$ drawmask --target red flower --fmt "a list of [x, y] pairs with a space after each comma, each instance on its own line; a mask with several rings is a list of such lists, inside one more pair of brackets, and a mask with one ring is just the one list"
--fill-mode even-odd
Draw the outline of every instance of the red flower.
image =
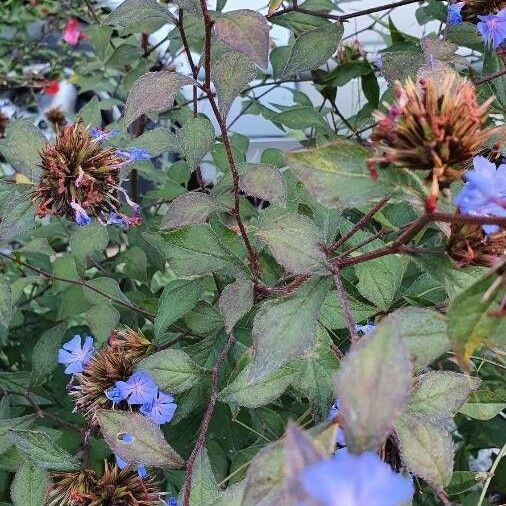
[[68, 18], [63, 32], [63, 40], [70, 45], [75, 46], [78, 44], [79, 39], [83, 38], [83, 33], [78, 30], [78, 20], [75, 18]]
[[47, 95], [55, 95], [58, 93], [59, 89], [59, 81], [57, 80], [49, 80], [51, 81], [47, 81], [43, 88], [43, 92]]

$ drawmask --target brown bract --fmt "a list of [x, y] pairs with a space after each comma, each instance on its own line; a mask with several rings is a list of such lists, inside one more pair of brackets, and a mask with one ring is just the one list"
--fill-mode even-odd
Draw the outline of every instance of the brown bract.
[[368, 161], [369, 169], [374, 176], [378, 164], [392, 164], [414, 170], [422, 170], [429, 171], [428, 181], [432, 184], [431, 195], [435, 202], [440, 186], [448, 186], [451, 182], [460, 178], [464, 170], [462, 165], [484, 146], [491, 136], [498, 133], [498, 129], [487, 127], [488, 109], [493, 98], [480, 105], [477, 99], [475, 87], [471, 82], [449, 72], [444, 78], [436, 83], [433, 79], [421, 79], [416, 82], [409, 80], [402, 84], [397, 82], [395, 88], [396, 100], [394, 104], [388, 105], [386, 112], [377, 112], [375, 116], [378, 123], [371, 136], [372, 142], [377, 151], [377, 156]]
[[58, 131], [54, 144], [46, 144], [40, 154], [41, 158], [42, 178], [31, 194], [33, 200], [37, 207], [37, 214], [41, 217], [52, 215], [65, 217], [73, 221], [75, 217], [75, 211], [71, 204], [77, 202], [89, 216], [105, 222], [110, 212], [118, 212], [120, 205], [116, 195], [119, 183], [119, 168], [126, 162], [114, 148], [100, 146], [100, 142], [89, 135], [88, 129], [81, 121], [67, 126]]
[[475, 265], [489, 267], [493, 266], [506, 252], [506, 230], [503, 229], [488, 235], [484, 232], [481, 225], [471, 224], [452, 224], [451, 229], [451, 233], [448, 245], [448, 253], [453, 259], [457, 261], [459, 266]]
[[464, 21], [473, 22], [473, 23], [478, 21], [477, 16], [482, 15], [494, 14], [506, 7], [506, 0], [466, 0], [465, 4], [462, 8], [461, 13]]
[[149, 477], [143, 480], [138, 475], [135, 470], [129, 466], [122, 470], [105, 462], [103, 474], [99, 479], [93, 470], [87, 469], [76, 472], [52, 473], [52, 482], [48, 488], [45, 501], [45, 506], [156, 506], [160, 504], [160, 492], [153, 478]]

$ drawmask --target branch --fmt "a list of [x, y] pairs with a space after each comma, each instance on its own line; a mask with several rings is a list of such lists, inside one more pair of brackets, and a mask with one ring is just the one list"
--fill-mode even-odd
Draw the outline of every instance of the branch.
[[420, 2], [420, 0], [401, 0], [396, 2], [395, 2], [358, 11], [353, 13], [341, 15], [333, 14], [323, 11], [316, 11], [302, 8], [295, 5], [275, 12], [268, 17], [269, 19], [291, 12], [296, 12], [326, 19], [340, 21], [342, 22], [350, 19], [391, 9], [402, 6]]
[[210, 372], [211, 376], [211, 392], [209, 401], [202, 420], [197, 440], [195, 445], [187, 462], [185, 472], [184, 482], [182, 490], [182, 498], [183, 506], [189, 506], [192, 481], [192, 475], [193, 469], [197, 456], [204, 447], [209, 426], [217, 400], [218, 392], [218, 380], [219, 370], [235, 341], [235, 336], [230, 332], [226, 343], [215, 364]]
[[506, 75], [506, 69], [502, 70], [492, 74], [487, 75], [479, 79], [474, 81], [474, 84], [478, 86], [492, 81], [496, 79], [505, 75]]
[[341, 307], [350, 336], [351, 341], [354, 342], [358, 341], [359, 337], [356, 332], [354, 322], [346, 292], [341, 279], [340, 275], [340, 271], [337, 265], [333, 270], [336, 289], [338, 296], [340, 301]]
[[83, 280], [76, 280], [64, 278], [47, 272], [32, 266], [20, 260], [2, 252], [0, 252], [0, 256], [8, 259], [44, 277], [44, 278], [63, 282], [87, 288], [90, 290], [103, 296], [115, 303], [140, 314], [150, 320], [154, 319], [157, 316], [134, 305], [113, 297], [109, 294], [89, 284]]

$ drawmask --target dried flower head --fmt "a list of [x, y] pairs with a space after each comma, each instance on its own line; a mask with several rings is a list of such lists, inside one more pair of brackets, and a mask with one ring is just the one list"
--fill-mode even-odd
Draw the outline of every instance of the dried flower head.
[[477, 16], [482, 15], [494, 14], [506, 7], [506, 0], [465, 0], [464, 4], [461, 11], [462, 17], [464, 21], [473, 22], [477, 22]]
[[129, 466], [121, 470], [116, 466], [110, 466], [106, 461], [103, 475], [97, 482], [95, 490], [95, 496], [88, 506], [160, 506], [160, 492], [156, 484], [152, 478], [141, 479], [135, 471]]
[[358, 40], [354, 40], [349, 43], [340, 45], [336, 54], [337, 61], [341, 64], [354, 61], [359, 61], [365, 58], [366, 52], [362, 44]]
[[[150, 353], [152, 347], [148, 340], [141, 334], [128, 329], [116, 331], [111, 335], [105, 348], [98, 351], [91, 357], [81, 373], [75, 374], [69, 388], [69, 393], [75, 403], [75, 407], [87, 420], [91, 425], [97, 425], [95, 416], [98, 409], [111, 408], [114, 402], [105, 395], [105, 391], [114, 386], [116, 381], [125, 381], [130, 377], [138, 360]], [[128, 404], [123, 402], [116, 405], [119, 409], [128, 409]]]
[[46, 112], [46, 116], [50, 122], [52, 126], [54, 131], [57, 133], [66, 126], [67, 122], [66, 118], [64, 113], [60, 107], [50, 107]]
[[96, 484], [97, 478], [93, 470], [86, 469], [75, 472], [56, 472], [51, 474], [52, 481], [47, 490], [44, 506], [88, 506], [92, 501], [94, 497], [94, 491]]
[[93, 217], [105, 225], [111, 213], [118, 213], [121, 205], [118, 197], [120, 193], [124, 195], [128, 204], [134, 209], [134, 214], [138, 214], [139, 206], [128, 199], [126, 193], [119, 185], [119, 169], [130, 161], [114, 148], [102, 146], [100, 140], [92, 137], [82, 121], [66, 126], [59, 131], [54, 144], [48, 144], [41, 150], [42, 168], [42, 176], [40, 181], [32, 192], [32, 199], [37, 206], [37, 214], [41, 217], [52, 215], [62, 216], [74, 221], [80, 225], [87, 225]]
[[459, 266], [475, 265], [489, 267], [495, 264], [502, 256], [506, 254], [506, 230], [502, 229], [490, 234], [486, 234], [482, 226], [474, 224], [453, 224], [451, 228], [451, 233], [448, 245], [448, 253], [453, 259], [457, 261]]
[[371, 173], [375, 176], [377, 164], [392, 164], [410, 169], [431, 171], [427, 179], [431, 186], [430, 200], [435, 204], [440, 185], [444, 186], [461, 177], [463, 171], [462, 164], [468, 160], [485, 145], [486, 141], [499, 130], [486, 127], [487, 112], [491, 99], [480, 105], [477, 100], [475, 86], [469, 81], [449, 72], [438, 84], [432, 79], [420, 79], [416, 84], [409, 79], [405, 84], [396, 83], [395, 91], [397, 99], [395, 103], [387, 106], [387, 111], [375, 113], [378, 124], [374, 130], [371, 139], [379, 154], [377, 158], [370, 159], [368, 163]]

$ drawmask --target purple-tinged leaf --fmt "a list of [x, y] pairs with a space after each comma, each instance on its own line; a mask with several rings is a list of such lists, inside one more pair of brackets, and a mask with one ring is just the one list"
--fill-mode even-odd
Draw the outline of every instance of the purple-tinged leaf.
[[286, 207], [286, 184], [282, 175], [279, 169], [270, 165], [257, 163], [259, 164], [244, 164], [244, 169], [241, 173], [239, 183], [240, 189], [248, 195], [260, 198], [281, 207]]
[[177, 134], [180, 152], [184, 156], [191, 171], [193, 171], [200, 163], [204, 157], [212, 148], [215, 142], [215, 130], [210, 120], [206, 116], [201, 115], [187, 120], [181, 129]]
[[226, 286], [220, 295], [219, 302], [219, 309], [225, 323], [225, 331], [231, 332], [236, 323], [252, 309], [254, 301], [254, 284], [248, 280], [238, 280]]

